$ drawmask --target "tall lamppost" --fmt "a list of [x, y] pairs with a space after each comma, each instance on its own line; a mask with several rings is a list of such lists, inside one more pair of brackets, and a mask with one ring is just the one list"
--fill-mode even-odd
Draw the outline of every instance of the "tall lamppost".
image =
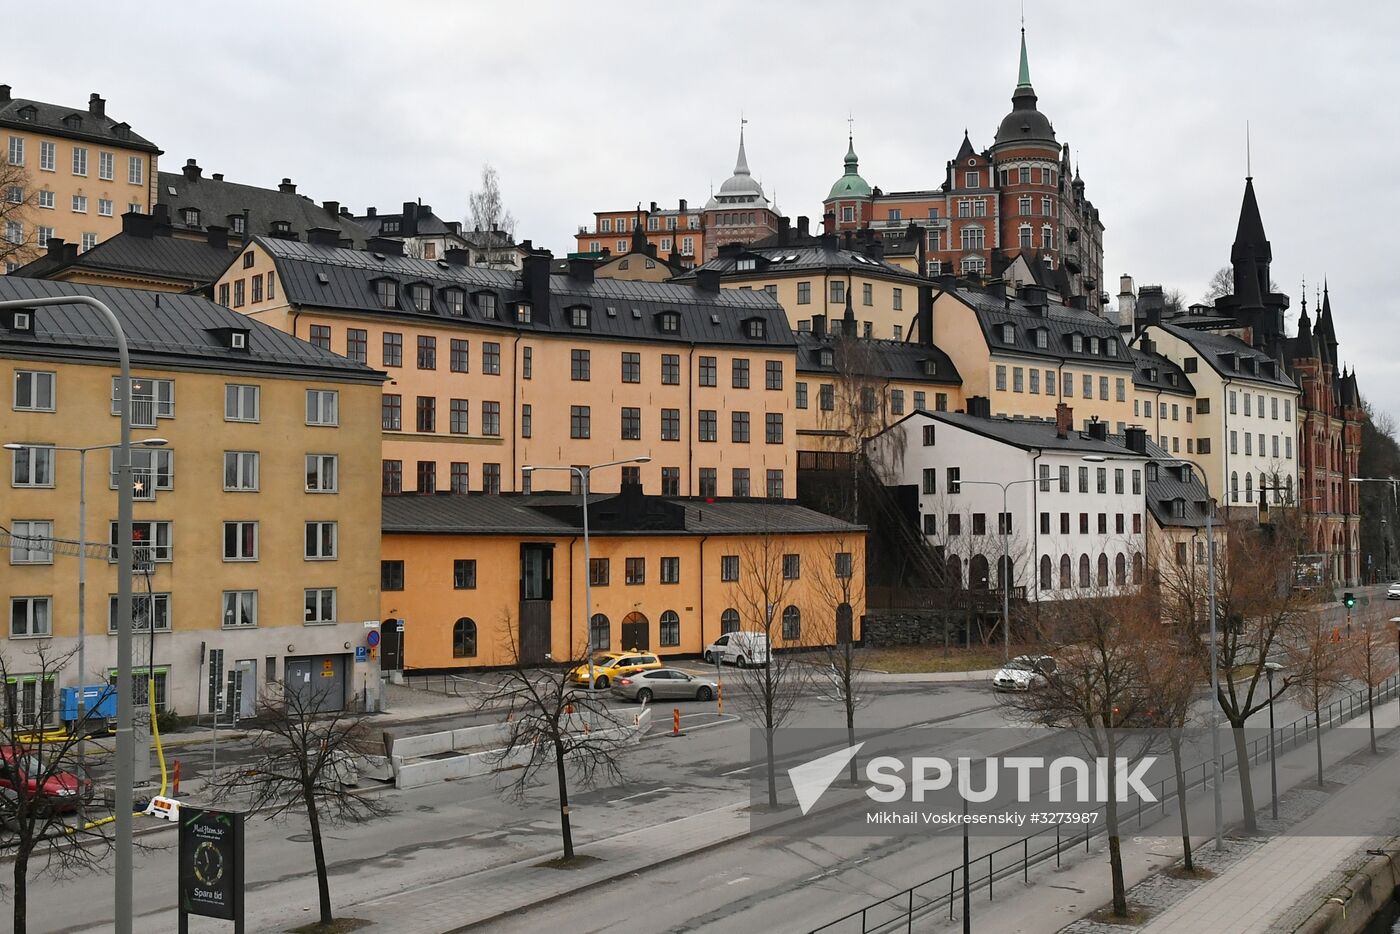
[[588, 673], [588, 688], [591, 693], [595, 689], [594, 648], [592, 635], [591, 572], [590, 544], [588, 517], [588, 497], [590, 489], [591, 473], [596, 470], [613, 466], [650, 463], [651, 458], [650, 455], [621, 459], [590, 466], [558, 465], [524, 465], [521, 472], [528, 475], [534, 472], [551, 470], [568, 471], [580, 479], [584, 552], [585, 611], [585, 629], [587, 641]]
[[132, 628], [131, 624], [132, 546], [132, 500], [130, 452], [130, 363], [127, 341], [119, 319], [106, 304], [88, 295], [60, 295], [16, 300], [0, 301], [0, 311], [31, 312], [34, 307], [61, 305], [84, 305], [95, 309], [104, 319], [113, 335], [119, 361], [119, 379], [116, 397], [120, 420], [117, 469], [118, 473], [118, 620], [117, 643], [118, 684], [118, 723], [116, 732], [115, 813], [114, 934], [132, 934], [133, 914], [133, 806], [135, 771], [133, 722], [134, 712], [131, 684]]
[[959, 484], [988, 485], [1000, 488], [1002, 493], [1002, 510], [998, 520], [1002, 543], [1002, 561], [999, 576], [1002, 593], [1002, 619], [1004, 639], [1004, 661], [1009, 662], [1009, 585], [1010, 571], [1009, 548], [1010, 519], [1007, 496], [1009, 487], [1019, 484], [1036, 482], [1038, 478], [1032, 477], [1003, 482], [987, 480], [960, 480]]
[[[89, 451], [112, 450], [120, 447], [119, 442], [81, 447], [55, 446], [52, 450], [66, 452], [75, 452], [79, 454], [78, 584], [77, 649], [78, 687], [76, 702], [76, 723], [79, 730], [78, 756], [80, 763], [85, 763], [86, 692], [85, 687], [86, 672], [85, 660], [86, 550], [86, 456]], [[161, 447], [169, 443], [164, 438], [147, 438], [133, 443], [139, 446], [150, 448]], [[30, 446], [21, 443], [11, 442], [3, 445], [4, 449], [12, 451], [24, 450]]]
[[1273, 680], [1274, 672], [1284, 667], [1279, 663], [1267, 660], [1264, 665], [1269, 693], [1269, 751], [1271, 775], [1271, 796], [1272, 802], [1271, 815], [1273, 820], [1278, 821], [1278, 793], [1275, 742], [1275, 718]]

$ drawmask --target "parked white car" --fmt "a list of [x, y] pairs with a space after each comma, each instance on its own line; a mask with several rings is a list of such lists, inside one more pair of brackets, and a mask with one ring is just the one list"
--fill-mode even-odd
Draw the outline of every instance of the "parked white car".
[[1025, 691], [1044, 686], [1049, 675], [1053, 675], [1056, 669], [1056, 662], [1053, 657], [1046, 655], [1040, 656], [1020, 656], [1013, 659], [1005, 666], [996, 672], [992, 680], [993, 688], [998, 691]]
[[1387, 600], [1395, 600], [1400, 599], [1400, 581], [1389, 584], [1387, 595]]
[[704, 658], [707, 663], [713, 664], [717, 661], [742, 667], [767, 665], [769, 658], [769, 643], [767, 635], [760, 632], [737, 631], [721, 635], [704, 650]]

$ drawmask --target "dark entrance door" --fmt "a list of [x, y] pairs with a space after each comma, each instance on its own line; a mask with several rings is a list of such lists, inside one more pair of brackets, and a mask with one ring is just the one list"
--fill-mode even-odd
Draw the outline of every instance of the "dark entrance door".
[[650, 646], [649, 634], [650, 630], [649, 622], [646, 616], [638, 612], [628, 613], [621, 623], [621, 642], [620, 649], [624, 651], [650, 651]]
[[381, 641], [380, 645], [381, 659], [380, 667], [382, 671], [403, 670], [403, 649], [404, 635], [402, 621], [398, 619], [390, 618], [382, 622], [380, 628]]
[[553, 574], [553, 545], [549, 543], [522, 543], [520, 554], [520, 624], [518, 658], [520, 664], [536, 665], [544, 662], [551, 649], [551, 633]]

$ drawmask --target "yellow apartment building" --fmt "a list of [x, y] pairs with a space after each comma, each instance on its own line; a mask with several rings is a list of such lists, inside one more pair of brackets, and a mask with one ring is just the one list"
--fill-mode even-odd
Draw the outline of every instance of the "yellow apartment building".
[[12, 172], [4, 197], [25, 207], [9, 216], [9, 229], [0, 233], [11, 243], [25, 246], [8, 257], [6, 273], [37, 256], [53, 236], [86, 250], [120, 231], [121, 215], [133, 211], [148, 214], [157, 200], [158, 147], [132, 131], [130, 125], [108, 117], [104, 99], [94, 92], [85, 108], [76, 108], [13, 97], [10, 85], [0, 85], [0, 135], [6, 140], [6, 161]]
[[[7, 277], [0, 279], [0, 300], [87, 295], [105, 302], [123, 323], [131, 351], [133, 441], [164, 439], [162, 446], [135, 448], [136, 656], [140, 685], [153, 657], [157, 706], [183, 714], [251, 715], [261, 685], [276, 680], [327, 688], [342, 703], [377, 685], [377, 673], [353, 660], [367, 621], [378, 619], [378, 437], [361, 429], [379, 416], [381, 374], [197, 297]], [[115, 459], [107, 448], [80, 455], [73, 448], [114, 445], [119, 435], [116, 353], [107, 326], [95, 310], [59, 304], [0, 319], [0, 374], [8, 388], [3, 442], [24, 447], [4, 452], [9, 475], [0, 488], [0, 514], [7, 554], [0, 561], [9, 621], [0, 643], [28, 717], [45, 690], [114, 678], [117, 572], [103, 546], [115, 543], [117, 504]], [[88, 542], [85, 624], [86, 672], [70, 662], [54, 685], [23, 674], [32, 648], [68, 652], [78, 643], [78, 542]], [[80, 461], [86, 460], [86, 528], [79, 529]]]
[[383, 498], [382, 616], [387, 626], [402, 623], [404, 668], [443, 669], [511, 664], [518, 657], [529, 663], [580, 657], [590, 644], [585, 625], [585, 573], [592, 579], [591, 646], [596, 650], [645, 650], [668, 656], [697, 655], [724, 631], [766, 629], [760, 607], [773, 603], [775, 644], [781, 648], [835, 643], [838, 618], [851, 620], [851, 638], [859, 638], [863, 614], [865, 529], [795, 505], [762, 501], [734, 502], [646, 496], [630, 484], [619, 494], [589, 500], [590, 562], [586, 573], [579, 497], [544, 494], [493, 497], [409, 495]]
[[256, 237], [215, 285], [219, 303], [328, 350], [388, 371], [380, 417], [384, 492], [521, 492], [571, 489], [568, 472], [541, 472], [526, 480], [525, 465], [586, 465], [649, 456], [651, 462], [598, 473], [594, 491], [616, 491], [624, 481], [640, 482], [648, 493], [675, 496], [795, 497], [795, 344], [781, 307], [766, 293], [592, 278], [592, 263], [578, 259], [566, 275], [551, 275], [549, 253], [527, 255], [521, 274], [401, 256], [398, 241], [373, 239], [365, 252], [334, 245], [333, 232], [312, 230], [312, 243]]

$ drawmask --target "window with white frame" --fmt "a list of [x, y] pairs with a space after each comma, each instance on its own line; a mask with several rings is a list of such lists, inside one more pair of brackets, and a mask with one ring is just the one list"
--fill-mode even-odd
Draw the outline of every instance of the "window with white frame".
[[48, 488], [54, 486], [54, 465], [55, 451], [52, 446], [25, 446], [12, 450], [12, 485], [16, 487], [37, 487]]
[[51, 210], [56, 209], [56, 196], [55, 192], [46, 190], [38, 192], [38, 207]]
[[[141, 520], [132, 522], [132, 545], [134, 553], [134, 561], [138, 563], [167, 563], [173, 560], [172, 534], [171, 522], [166, 520]], [[109, 556], [109, 563], [115, 563], [117, 559], [116, 550], [118, 542], [118, 522], [111, 521], [109, 527], [109, 544], [113, 547]]]
[[225, 420], [239, 422], [258, 422], [260, 415], [260, 387], [252, 384], [225, 384]]
[[333, 454], [307, 454], [305, 459], [306, 473], [306, 492], [333, 493], [338, 492], [338, 456]]
[[257, 521], [224, 521], [223, 526], [223, 560], [231, 562], [244, 561], [256, 561], [258, 557], [259, 530]]
[[222, 624], [224, 628], [250, 628], [258, 626], [258, 592], [254, 590], [236, 590], [234, 591], [224, 591], [222, 595]]
[[99, 216], [109, 217], [113, 217], [113, 200], [99, 197], [98, 202], [98, 212]]
[[52, 520], [15, 520], [10, 523], [11, 546], [10, 551], [10, 564], [17, 565], [53, 564], [52, 544], [53, 524]]
[[[165, 592], [148, 594], [141, 590], [136, 590], [132, 596], [132, 630], [142, 632], [150, 632], [154, 623], [154, 632], [169, 632], [171, 628], [171, 593]], [[109, 596], [108, 632], [115, 634], [118, 630], [117, 595], [113, 594]]]
[[[174, 379], [154, 379], [134, 376], [131, 380], [131, 425], [138, 427], [154, 427], [158, 418], [171, 418], [175, 417]], [[120, 377], [111, 377], [111, 414], [115, 416], [120, 414], [118, 395]]]
[[88, 209], [88, 200], [86, 196], [76, 194], [71, 196], [71, 210], [76, 213], [87, 213]]
[[56, 143], [52, 142], [41, 142], [40, 147], [40, 169], [44, 171], [56, 172]]
[[333, 521], [310, 521], [305, 523], [305, 545], [304, 556], [306, 560], [334, 560], [337, 556], [337, 523]]
[[128, 159], [128, 182], [131, 184], [144, 184], [144, 158], [137, 156], [130, 156]]
[[114, 176], [114, 168], [115, 158], [114, 153], [107, 151], [99, 151], [99, 178], [102, 180], [113, 180]]
[[979, 226], [965, 226], [961, 232], [961, 237], [962, 249], [967, 250], [979, 250], [985, 248], [985, 232], [983, 228]]
[[332, 624], [336, 623], [336, 588], [309, 588], [304, 590], [305, 596], [305, 624], [309, 625]]
[[[137, 499], [154, 500], [156, 491], [173, 489], [173, 452], [165, 449], [135, 448], [130, 453], [131, 473], [134, 493]], [[118, 451], [114, 449], [109, 452], [109, 489], [117, 489], [118, 475]]]
[[55, 411], [55, 399], [56, 373], [48, 371], [16, 370], [13, 406], [16, 411], [36, 411], [51, 412]]
[[333, 390], [306, 390], [306, 425], [334, 426], [338, 424], [338, 392]]
[[86, 176], [88, 173], [88, 149], [85, 147], [74, 146], [72, 150], [72, 174], [76, 176]]
[[257, 491], [259, 487], [259, 452], [227, 451], [224, 454], [224, 473], [223, 490], [228, 491]]
[[94, 232], [82, 232], [80, 240], [80, 252], [86, 252], [92, 250], [97, 244], [97, 234]]
[[52, 599], [48, 596], [22, 596], [10, 598], [10, 627], [9, 634], [11, 638], [21, 638], [44, 637], [51, 635]]
[[24, 138], [10, 135], [8, 150], [8, 164], [16, 166], [20, 166], [24, 165]]

